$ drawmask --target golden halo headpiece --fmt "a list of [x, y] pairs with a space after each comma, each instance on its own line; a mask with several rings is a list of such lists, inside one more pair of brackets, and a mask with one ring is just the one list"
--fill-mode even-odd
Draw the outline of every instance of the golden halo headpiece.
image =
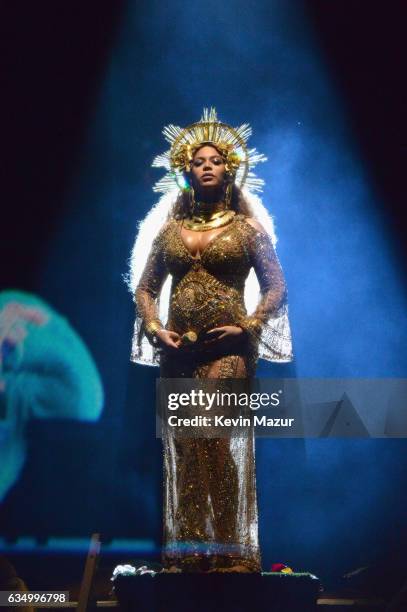
[[201, 120], [184, 128], [170, 124], [163, 129], [163, 134], [171, 146], [169, 150], [155, 158], [152, 163], [152, 167], [164, 167], [168, 173], [158, 181], [152, 189], [156, 192], [167, 193], [175, 189], [184, 189], [189, 188], [185, 180], [184, 173], [190, 171], [194, 153], [201, 145], [210, 144], [216, 147], [224, 158], [227, 171], [240, 189], [245, 185], [248, 190], [252, 192], [261, 191], [264, 184], [263, 180], [259, 178], [252, 172], [252, 168], [258, 163], [268, 160], [265, 156], [258, 153], [256, 149], [247, 147], [247, 142], [252, 132], [250, 125], [246, 124], [234, 128], [218, 120], [215, 108], [204, 108]]

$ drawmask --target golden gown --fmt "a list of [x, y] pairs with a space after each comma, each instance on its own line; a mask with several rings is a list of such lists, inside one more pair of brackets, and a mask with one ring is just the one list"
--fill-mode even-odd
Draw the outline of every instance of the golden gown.
[[[154, 240], [148, 260], [135, 294], [137, 314], [142, 322], [133, 359], [137, 358], [137, 346], [141, 347], [146, 325], [159, 318], [158, 297], [168, 273], [172, 276], [167, 328], [181, 334], [193, 330], [199, 337], [193, 349], [180, 350], [179, 355], [160, 353], [160, 377], [165, 378], [249, 378], [254, 376], [260, 342], [266, 340], [274, 352], [278, 352], [278, 339], [267, 333], [268, 323], [284, 304], [286, 293], [282, 271], [269, 236], [253, 227], [242, 214], [236, 214], [230, 223], [212, 239], [198, 258], [192, 256], [181, 237], [181, 222], [173, 219], [167, 222]], [[176, 439], [168, 430], [163, 436], [164, 470], [163, 547], [163, 562], [166, 567], [174, 565], [186, 571], [198, 571], [242, 565], [251, 571], [261, 571], [259, 544], [255, 472], [254, 439], [252, 432], [245, 437]], [[223, 325], [240, 325], [248, 331], [245, 339], [233, 349], [202, 350], [199, 339], [206, 330]], [[245, 281], [253, 266], [259, 282], [261, 297], [254, 313], [248, 318], [244, 302]]]

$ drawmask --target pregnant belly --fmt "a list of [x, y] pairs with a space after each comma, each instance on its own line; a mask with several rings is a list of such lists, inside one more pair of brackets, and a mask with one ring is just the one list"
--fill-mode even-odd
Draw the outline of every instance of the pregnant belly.
[[181, 281], [173, 293], [170, 304], [170, 318], [171, 328], [180, 333], [191, 331], [199, 334], [213, 327], [221, 325], [234, 324], [242, 308], [242, 301], [236, 289], [224, 285], [209, 275], [195, 275]]

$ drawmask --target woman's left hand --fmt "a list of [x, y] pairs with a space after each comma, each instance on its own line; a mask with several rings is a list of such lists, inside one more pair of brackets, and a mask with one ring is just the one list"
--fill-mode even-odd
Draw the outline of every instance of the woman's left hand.
[[243, 340], [246, 334], [242, 328], [237, 326], [229, 325], [217, 327], [206, 332], [206, 336], [204, 340], [204, 344], [208, 346], [214, 346], [220, 344], [231, 344], [233, 345]]

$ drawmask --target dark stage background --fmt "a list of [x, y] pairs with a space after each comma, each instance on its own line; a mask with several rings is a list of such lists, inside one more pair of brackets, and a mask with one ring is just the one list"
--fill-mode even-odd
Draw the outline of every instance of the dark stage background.
[[[69, 320], [91, 351], [103, 379], [105, 402], [101, 418], [94, 423], [65, 420], [31, 420], [26, 424], [27, 459], [20, 477], [0, 506], [1, 535], [11, 546], [16, 538], [31, 537], [44, 544], [50, 537], [85, 538], [99, 530], [105, 540], [126, 539], [133, 555], [158, 554], [161, 534], [161, 446], [155, 438], [153, 392], [157, 370], [129, 364], [134, 307], [122, 279], [138, 222], [156, 200], [151, 188], [160, 173], [150, 168], [152, 158], [166, 148], [160, 129], [168, 123], [184, 125], [198, 119], [204, 106], [216, 105], [220, 118], [233, 125], [249, 121], [255, 131], [251, 142], [270, 159], [259, 170], [267, 185], [263, 199], [275, 217], [279, 239], [278, 252], [287, 278], [296, 362], [282, 371], [289, 376], [342, 377], [407, 377], [405, 306], [405, 170], [402, 161], [406, 103], [403, 76], [405, 2], [271, 0], [189, 3], [174, 0], [168, 4], [155, 0], [148, 2], [1, 2], [2, 78], [2, 159], [1, 287], [22, 289], [39, 295]], [[406, 445], [404, 440], [260, 440], [257, 449], [260, 525], [264, 567], [277, 560], [322, 576], [334, 576], [356, 567], [398, 558], [406, 544]], [[281, 370], [262, 362], [260, 376], [281, 375]]]

